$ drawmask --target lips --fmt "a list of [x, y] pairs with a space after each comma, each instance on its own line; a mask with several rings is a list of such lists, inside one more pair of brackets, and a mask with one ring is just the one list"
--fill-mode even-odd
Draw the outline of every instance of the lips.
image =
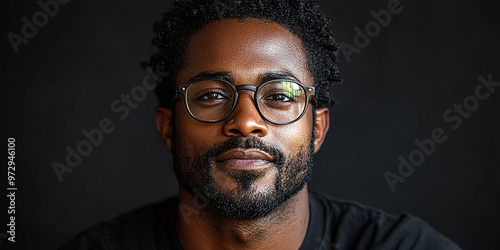
[[261, 150], [253, 148], [248, 149], [246, 148], [237, 148], [226, 151], [220, 155], [216, 158], [216, 162], [223, 167], [238, 170], [255, 170], [264, 168], [269, 166], [275, 160], [269, 154]]

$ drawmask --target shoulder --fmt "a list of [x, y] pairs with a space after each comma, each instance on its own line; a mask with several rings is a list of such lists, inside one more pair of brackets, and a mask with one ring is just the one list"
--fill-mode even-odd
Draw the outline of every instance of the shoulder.
[[156, 203], [148, 204], [111, 219], [95, 225], [79, 233], [71, 240], [61, 247], [60, 250], [114, 249], [156, 249], [159, 244], [168, 241], [157, 238], [158, 235], [164, 235], [168, 234], [166, 225], [171, 224], [165, 220], [173, 220], [178, 197], [174, 197]]
[[402, 214], [396, 215], [385, 212], [381, 210], [350, 201], [346, 201], [336, 200], [330, 197], [314, 193], [311, 193], [311, 208], [325, 214], [324, 218], [327, 224], [328, 237], [343, 249], [442, 249], [461, 249], [450, 240], [438, 232], [424, 221], [416, 217], [409, 214]]

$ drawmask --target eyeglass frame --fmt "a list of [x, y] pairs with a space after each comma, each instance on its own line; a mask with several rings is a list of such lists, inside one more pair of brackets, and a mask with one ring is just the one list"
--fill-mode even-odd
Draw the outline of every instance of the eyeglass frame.
[[[182, 84], [177, 85], [176, 89], [176, 93], [172, 99], [172, 103], [176, 100], [179, 95], [183, 95], [186, 108], [191, 117], [196, 120], [200, 122], [207, 123], [216, 123], [224, 120], [228, 118], [233, 112], [237, 104], [240, 90], [248, 90], [254, 92], [254, 105], [256, 106], [260, 116], [266, 121], [273, 124], [278, 125], [288, 125], [297, 121], [301, 119], [307, 111], [309, 101], [316, 107], [317, 105], [317, 101], [315, 95], [315, 87], [306, 85], [298, 81], [289, 79], [275, 79], [267, 81], [257, 86], [245, 84], [236, 86], [226, 80], [214, 78], [205, 78], [203, 79], [196, 79], [192, 81]], [[291, 121], [283, 123], [280, 123], [269, 120], [266, 116], [263, 115], [258, 100], [257, 102], [258, 94], [263, 86], [271, 82], [277, 82], [280, 81], [292, 82], [297, 84], [305, 90], [306, 99], [306, 103], [304, 108], [302, 112], [298, 117]], [[196, 117], [191, 111], [188, 102], [186, 93], [193, 84], [203, 81], [211, 81], [209, 80], [222, 82], [230, 86], [233, 91], [234, 95], [233, 103], [230, 109], [227, 114], [223, 117], [219, 119], [211, 121], [203, 120]]]

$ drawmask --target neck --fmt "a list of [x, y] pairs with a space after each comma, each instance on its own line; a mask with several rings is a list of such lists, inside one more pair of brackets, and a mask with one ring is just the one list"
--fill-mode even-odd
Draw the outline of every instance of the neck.
[[177, 227], [178, 237], [184, 249], [298, 249], [301, 245], [305, 237], [307, 231], [309, 219], [309, 208], [307, 186], [296, 195], [280, 206], [277, 210], [262, 218], [251, 220], [238, 220], [224, 217], [217, 214], [211, 210], [200, 200], [199, 200], [181, 186], [179, 188], [179, 212], [177, 218]]

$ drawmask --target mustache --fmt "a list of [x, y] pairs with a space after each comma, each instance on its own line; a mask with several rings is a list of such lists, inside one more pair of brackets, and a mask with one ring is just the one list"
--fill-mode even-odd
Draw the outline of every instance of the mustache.
[[235, 137], [221, 144], [217, 145], [213, 145], [205, 154], [203, 158], [208, 162], [213, 161], [219, 156], [225, 152], [237, 148], [253, 148], [258, 149], [268, 154], [273, 158], [273, 162], [279, 166], [283, 165], [285, 161], [285, 154], [280, 150], [278, 148], [267, 145], [259, 139], [255, 137], [251, 137], [246, 139], [239, 137]]

